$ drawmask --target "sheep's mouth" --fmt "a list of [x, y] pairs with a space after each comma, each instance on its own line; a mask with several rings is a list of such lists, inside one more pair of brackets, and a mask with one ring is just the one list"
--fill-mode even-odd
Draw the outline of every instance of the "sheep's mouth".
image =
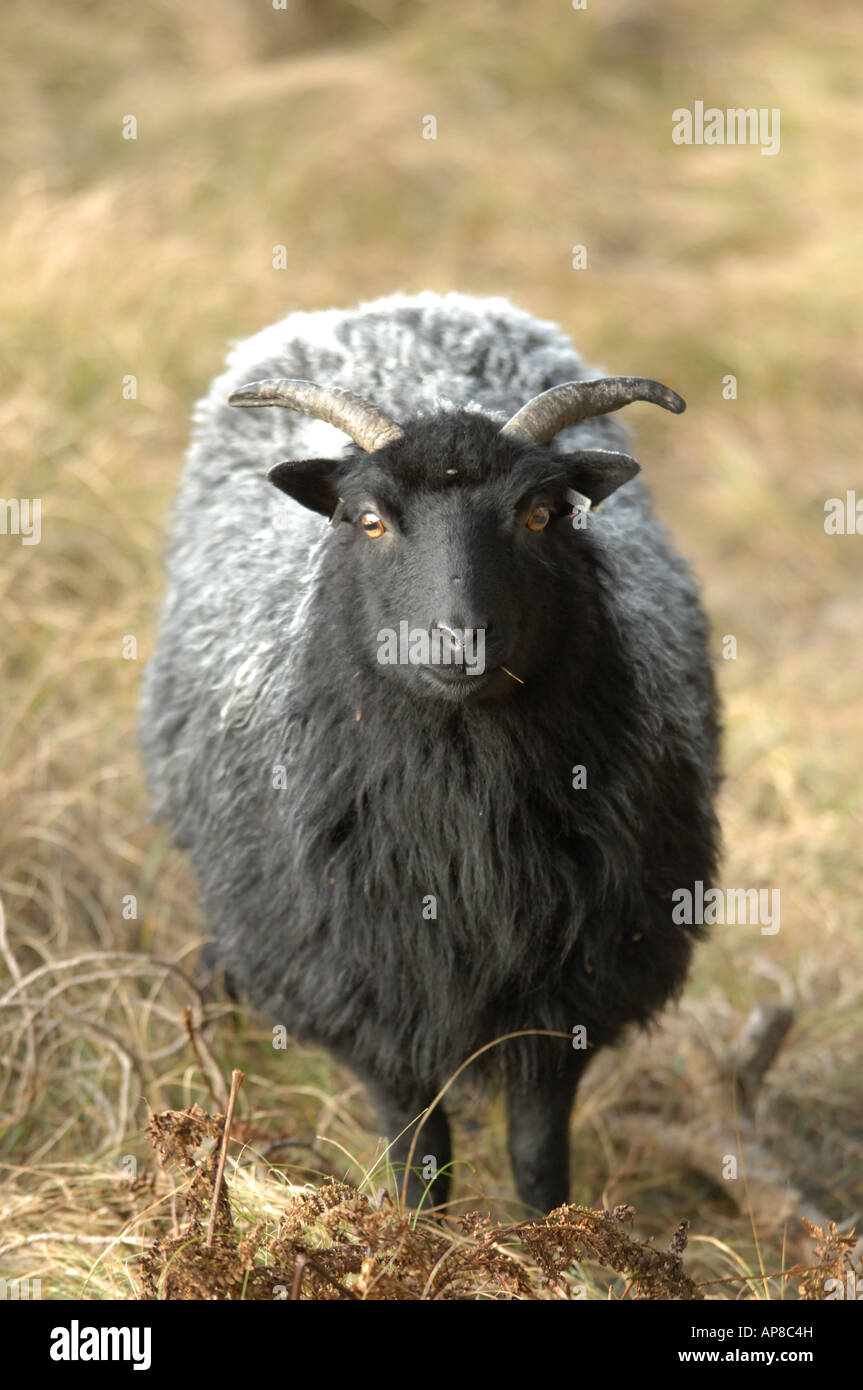
[[502, 667], [487, 668], [482, 672], [473, 674], [463, 666], [447, 667], [429, 665], [419, 668], [424, 681], [445, 698], [455, 701], [466, 701], [481, 695], [485, 696], [498, 693], [510, 682]]

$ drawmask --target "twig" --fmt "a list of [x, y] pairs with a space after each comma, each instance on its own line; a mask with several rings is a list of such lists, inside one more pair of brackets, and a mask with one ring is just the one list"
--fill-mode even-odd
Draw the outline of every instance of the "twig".
[[289, 1250], [295, 1259], [294, 1279], [292, 1286], [291, 1299], [294, 1299], [294, 1290], [298, 1293], [297, 1270], [299, 1266], [299, 1261], [303, 1261], [303, 1267], [308, 1266], [325, 1282], [338, 1292], [341, 1297], [353, 1301], [362, 1301], [352, 1290], [340, 1284], [314, 1257], [310, 1252], [304, 1249], [298, 1249], [293, 1244], [286, 1246], [283, 1242], [278, 1242], [279, 1249], [283, 1251]]
[[298, 1301], [300, 1297], [300, 1291], [304, 1273], [308, 1260], [305, 1254], [298, 1255], [295, 1267], [291, 1293], [290, 1297], [292, 1301]]
[[796, 1265], [788, 1269], [767, 1273], [752, 1275], [738, 1275], [703, 1281], [696, 1281], [696, 1287], [704, 1288], [719, 1284], [723, 1284], [735, 1282], [756, 1282], [766, 1279], [780, 1278], [785, 1279], [816, 1271], [822, 1267], [818, 1265], [809, 1266], [801, 1265]]
[[214, 1187], [206, 1243], [207, 1248], [211, 1248], [214, 1235], [219, 1201], [222, 1187], [225, 1165], [237, 1094], [240, 1086], [245, 1078], [241, 1071], [234, 1069], [232, 1073], [231, 1086], [225, 1117], [218, 1165]]
[[211, 1078], [204, 1066], [200, 1052], [190, 1005], [186, 1005], [183, 1010], [183, 1019], [187, 1035], [200, 1072], [210, 1096], [216, 1108], [220, 1108], [221, 1102], [214, 1089]]
[[769, 1299], [769, 1291], [766, 1278], [762, 1253], [747, 1174], [738, 1108], [740, 1093], [736, 1085], [733, 1090], [733, 1114], [736, 1142], [737, 1142], [744, 1193], [758, 1261], [764, 1285], [765, 1298]]
[[771, 1002], [761, 1002], [751, 1012], [733, 1049], [731, 1061], [740, 1103], [744, 1111], [751, 1112], [756, 1095], [775, 1060], [795, 1019], [793, 1009]]
[[307, 1252], [302, 1252], [303, 1257], [308, 1265], [326, 1282], [332, 1287], [339, 1292], [340, 1295], [352, 1301], [361, 1301], [353, 1291], [340, 1284]]
[[5, 1254], [21, 1246], [27, 1246], [42, 1241], [58, 1242], [84, 1245], [117, 1242], [124, 1244], [144, 1245], [148, 1243], [146, 1237], [107, 1234], [103, 1235], [90, 1235], [74, 1233], [50, 1232], [42, 1232], [20, 1238], [17, 1242], [4, 1246], [0, 1250], [0, 1254]]

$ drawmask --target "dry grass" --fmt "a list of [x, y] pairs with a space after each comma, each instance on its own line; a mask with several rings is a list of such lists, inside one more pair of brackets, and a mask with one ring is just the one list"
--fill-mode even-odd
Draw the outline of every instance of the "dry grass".
[[[360, 1182], [381, 1154], [362, 1093], [325, 1056], [298, 1048], [273, 1053], [265, 1022], [203, 1003], [188, 978], [202, 934], [189, 869], [147, 818], [133, 726], [140, 670], [151, 648], [161, 580], [160, 543], [194, 400], [221, 363], [224, 345], [290, 308], [352, 302], [400, 287], [500, 293], [563, 324], [594, 362], [669, 380], [691, 404], [673, 431], [644, 412], [635, 419], [642, 459], [662, 511], [702, 577], [717, 637], [736, 635], [738, 659], [718, 662], [727, 715], [724, 884], [781, 888], [782, 931], [722, 926], [702, 953], [684, 1002], [652, 1035], [596, 1062], [573, 1125], [575, 1198], [587, 1207], [635, 1204], [639, 1234], [661, 1240], [690, 1219], [686, 1274], [699, 1281], [785, 1270], [811, 1250], [800, 1222], [777, 1195], [785, 1186], [841, 1223], [863, 1211], [863, 945], [861, 931], [861, 538], [824, 535], [823, 501], [863, 484], [859, 464], [861, 361], [856, 283], [863, 191], [855, 170], [862, 15], [850, 0], [832, 6], [830, 25], [813, 25], [811, 6], [733, 0], [708, 14], [693, 0], [657, 6], [618, 0], [575, 13], [564, 3], [296, 3], [283, 13], [239, 0], [198, 9], [159, 2], [134, 11], [100, 0], [46, 10], [7, 0], [0, 71], [11, 123], [0, 147], [4, 496], [43, 498], [42, 543], [1, 535], [2, 675], [0, 890], [7, 918], [0, 972], [5, 1073], [0, 1148], [1, 1277], [42, 1276], [44, 1297], [134, 1295], [125, 1260], [144, 1227], [119, 1167], [124, 1154], [147, 1174], [147, 1114], [209, 1100], [182, 1018], [190, 1006], [212, 1086], [234, 1065], [248, 1073], [239, 1108], [258, 1151], [296, 1182], [319, 1174]], [[505, 1223], [517, 1217], [503, 1148], [500, 1099], [475, 1096], [468, 1075], [453, 1100], [458, 1156], [456, 1213], [484, 1204]], [[782, 152], [671, 145], [670, 112], [694, 101], [781, 108]], [[734, 1117], [727, 1059], [750, 1008], [763, 999], [792, 1005], [797, 1020], [749, 1115]], [[752, 1163], [745, 1183], [721, 1180], [722, 1143], [736, 1122]], [[787, 1279], [714, 1286], [717, 1296], [794, 1296]], [[247, 1192], [250, 1226], [271, 1185]], [[573, 244], [588, 246], [588, 270], [571, 269]], [[271, 269], [274, 245], [287, 246], [289, 270]], [[722, 399], [724, 374], [738, 376], [739, 399]], [[420, 138], [425, 114], [437, 115], [438, 140]], [[125, 115], [138, 116], [138, 140], [120, 138]], [[137, 400], [122, 398], [125, 375], [137, 377]], [[123, 659], [123, 638], [137, 638], [137, 659]], [[779, 1165], [765, 1178], [761, 1151]]]

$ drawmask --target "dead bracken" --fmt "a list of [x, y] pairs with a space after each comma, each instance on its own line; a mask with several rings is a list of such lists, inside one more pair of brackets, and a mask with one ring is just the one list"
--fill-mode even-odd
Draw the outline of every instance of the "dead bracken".
[[[632, 1206], [619, 1206], [609, 1213], [567, 1204], [550, 1213], [546, 1219], [502, 1227], [473, 1212], [451, 1223], [419, 1219], [397, 1207], [385, 1191], [373, 1198], [348, 1183], [329, 1180], [319, 1188], [302, 1188], [291, 1200], [274, 1233], [263, 1221], [241, 1236], [235, 1227], [226, 1183], [221, 1189], [212, 1248], [206, 1249], [205, 1240], [224, 1118], [196, 1106], [152, 1116], [147, 1133], [163, 1164], [177, 1165], [189, 1180], [182, 1199], [183, 1219], [177, 1230], [156, 1240], [144, 1253], [139, 1271], [143, 1299], [442, 1300], [583, 1298], [585, 1285], [576, 1264], [585, 1260], [625, 1276], [632, 1299], [696, 1299], [703, 1296], [682, 1268], [687, 1223], [680, 1224], [667, 1251], [657, 1250], [626, 1232], [635, 1215]], [[209, 1153], [200, 1152], [208, 1139], [216, 1142]]]
[[[742, 1297], [760, 1277], [739, 1276], [697, 1284], [684, 1270], [689, 1222], [680, 1221], [664, 1251], [629, 1233], [636, 1215], [633, 1205], [621, 1204], [608, 1211], [564, 1204], [544, 1218], [504, 1226], [477, 1212], [443, 1220], [424, 1218], [398, 1207], [384, 1188], [371, 1195], [346, 1182], [328, 1179], [321, 1186], [296, 1188], [278, 1221], [243, 1217], [244, 1230], [235, 1223], [227, 1181], [220, 1188], [215, 1221], [210, 1212], [226, 1116], [208, 1114], [196, 1103], [184, 1110], [153, 1115], [146, 1132], [163, 1166], [174, 1165], [184, 1174], [188, 1185], [175, 1195], [173, 1229], [147, 1246], [139, 1262], [140, 1297], [146, 1300], [503, 1301], [577, 1300], [600, 1296], [616, 1300], [696, 1300], [723, 1295], [722, 1285], [743, 1284]], [[863, 1287], [863, 1261], [855, 1253], [855, 1234], [840, 1234], [832, 1222], [824, 1228], [803, 1222], [815, 1244], [816, 1261], [761, 1277], [795, 1281], [801, 1300], [847, 1298]], [[607, 1274], [593, 1286], [585, 1268]], [[624, 1284], [615, 1286], [608, 1274], [620, 1276]], [[207, 1248], [208, 1227], [212, 1226], [212, 1245]]]

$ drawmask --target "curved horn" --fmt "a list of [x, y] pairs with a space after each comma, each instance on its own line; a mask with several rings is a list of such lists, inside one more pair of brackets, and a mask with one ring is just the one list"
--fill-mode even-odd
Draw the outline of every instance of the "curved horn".
[[228, 405], [245, 407], [282, 406], [331, 424], [348, 434], [364, 451], [371, 452], [402, 437], [401, 427], [368, 402], [348, 391], [337, 387], [323, 387], [309, 381], [296, 379], [267, 379], [248, 384], [231, 393], [228, 399]]
[[531, 399], [502, 427], [501, 434], [539, 443], [547, 443], [561, 430], [584, 419], [611, 412], [635, 401], [648, 401], [678, 414], [685, 410], [685, 401], [669, 388], [653, 380], [639, 377], [606, 377], [582, 381], [569, 382], [553, 387]]

